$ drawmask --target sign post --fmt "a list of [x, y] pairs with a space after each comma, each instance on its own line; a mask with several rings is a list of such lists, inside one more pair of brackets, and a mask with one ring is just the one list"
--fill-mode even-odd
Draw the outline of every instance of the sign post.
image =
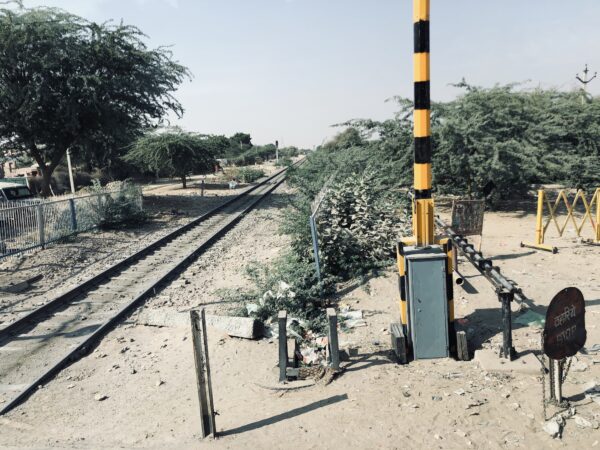
[[543, 346], [544, 354], [550, 358], [550, 384], [551, 390], [550, 399], [558, 404], [562, 404], [562, 384], [564, 380], [563, 369], [565, 359], [573, 356], [585, 345], [587, 334], [585, 327], [585, 301], [583, 295], [579, 289], [570, 287], [560, 291], [552, 300], [547, 310], [545, 326], [543, 333]]

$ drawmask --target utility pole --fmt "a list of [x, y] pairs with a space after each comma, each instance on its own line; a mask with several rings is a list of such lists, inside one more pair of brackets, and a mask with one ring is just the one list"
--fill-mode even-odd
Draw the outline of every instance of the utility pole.
[[583, 86], [582, 90], [583, 88], [582, 104], [585, 104], [586, 99], [587, 95], [587, 85], [597, 77], [597, 72], [595, 72], [593, 76], [589, 79], [588, 78], [589, 69], [587, 63], [583, 72], [583, 78], [580, 77], [577, 73], [576, 78]]

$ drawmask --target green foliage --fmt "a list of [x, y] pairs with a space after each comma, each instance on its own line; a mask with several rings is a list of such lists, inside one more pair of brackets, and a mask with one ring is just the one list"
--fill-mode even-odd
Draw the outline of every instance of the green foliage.
[[[584, 186], [590, 188], [599, 183], [600, 177], [597, 169], [600, 158], [600, 99], [592, 98], [582, 104], [580, 92], [562, 92], [554, 90], [517, 90], [517, 85], [497, 86], [488, 89], [471, 86], [463, 81], [456, 86], [464, 88], [464, 94], [451, 102], [432, 104], [433, 186], [437, 193], [484, 197], [485, 187], [495, 186], [488, 200], [493, 204], [500, 200], [525, 196], [532, 184], [563, 183], [573, 187]], [[376, 171], [382, 186], [390, 188], [409, 188], [412, 183], [413, 150], [412, 145], [412, 100], [396, 98], [400, 109], [393, 119], [382, 122], [367, 120], [354, 120], [341, 125], [349, 126], [355, 132], [346, 131], [324, 146], [324, 151], [337, 152], [342, 150], [352, 158], [354, 166]], [[344, 169], [349, 159], [335, 156], [336, 164]]]
[[4, 148], [21, 151], [31, 156], [43, 170], [44, 193], [49, 194], [48, 185], [51, 175], [69, 148], [78, 156], [99, 164], [106, 164], [106, 159], [114, 161], [120, 150], [146, 127], [155, 126], [170, 110], [179, 116], [184, 111], [172, 93], [188, 74], [187, 69], [173, 61], [170, 53], [165, 48], [149, 49], [143, 41], [144, 36], [138, 28], [122, 24], [96, 24], [61, 10], [49, 8], [26, 9], [0, 6], [0, 125], [0, 135]]
[[393, 208], [395, 202], [384, 192], [375, 189], [376, 174], [366, 173], [361, 176], [345, 178], [333, 183], [321, 205], [317, 219], [322, 270], [335, 276], [346, 279], [362, 275], [373, 269], [390, 263], [395, 253], [395, 244], [399, 237], [410, 233], [410, 224], [407, 214]]
[[256, 169], [249, 167], [243, 167], [233, 171], [232, 174], [233, 177], [238, 179], [241, 183], [252, 183], [265, 176], [265, 172], [261, 169]]
[[256, 309], [252, 308], [250, 315], [264, 321], [275, 318], [280, 310], [286, 310], [289, 315], [304, 320], [306, 329], [320, 330], [324, 328], [325, 322], [325, 316], [321, 308], [321, 293], [331, 294], [334, 288], [333, 279], [327, 278], [319, 285], [315, 275], [314, 264], [290, 252], [282, 256], [271, 266], [253, 264], [248, 267], [248, 273], [252, 282], [249, 290], [242, 291], [238, 290], [221, 293], [231, 300], [247, 304], [255, 305]]
[[261, 146], [254, 146], [251, 148], [242, 152], [232, 159], [232, 162], [237, 165], [248, 165], [262, 162], [266, 160], [274, 158], [276, 153], [276, 147], [272, 144]]
[[146, 222], [148, 217], [139, 204], [139, 200], [141, 196], [141, 192], [140, 188], [126, 181], [112, 183], [105, 188], [101, 187], [99, 182], [95, 181], [92, 187], [87, 189], [93, 193], [103, 194], [113, 189], [117, 194], [97, 196], [91, 203], [93, 209], [95, 214], [99, 219], [99, 227], [103, 229], [119, 229], [138, 226]]
[[186, 185], [186, 177], [193, 173], [199, 174], [211, 172], [214, 168], [216, 163], [214, 156], [215, 149], [214, 144], [214, 138], [186, 132], [175, 128], [147, 134], [136, 141], [134, 145], [123, 159], [139, 167], [143, 170], [155, 173], [160, 173], [181, 178], [184, 189]]

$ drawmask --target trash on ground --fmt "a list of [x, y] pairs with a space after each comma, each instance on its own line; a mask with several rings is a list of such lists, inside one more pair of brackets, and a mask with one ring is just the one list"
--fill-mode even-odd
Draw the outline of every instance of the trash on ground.
[[544, 315], [535, 312], [530, 310], [521, 315], [516, 318], [513, 323], [526, 326], [531, 326], [540, 328], [544, 327], [545, 323], [545, 319]]

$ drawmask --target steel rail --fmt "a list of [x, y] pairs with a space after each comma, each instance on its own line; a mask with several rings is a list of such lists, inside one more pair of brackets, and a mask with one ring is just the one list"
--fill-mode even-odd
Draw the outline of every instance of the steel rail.
[[82, 293], [98, 285], [103, 281], [146, 256], [210, 218], [235, 202], [246, 196], [286, 171], [286, 168], [269, 177], [222, 204], [217, 206], [206, 213], [178, 228], [116, 264], [56, 297], [52, 300], [0, 330], [0, 347], [4, 339], [9, 335], [23, 328], [28, 324], [36, 321], [37, 318], [44, 315], [70, 301]]
[[[143, 301], [155, 293], [157, 287], [187, 266], [202, 253], [209, 248], [228, 231], [233, 227], [267, 196], [285, 181], [285, 173], [289, 168], [285, 168], [237, 196], [194, 220], [159, 239], [140, 251], [111, 267], [58, 297], [0, 331], [0, 347], [11, 341], [10, 335], [22, 329], [66, 303], [87, 292], [115, 274], [132, 265], [151, 253], [213, 216], [228, 206], [241, 199], [257, 189], [271, 183], [269, 188], [249, 204], [230, 221], [216, 231], [192, 252], [183, 258], [172, 268], [156, 280], [142, 292], [137, 295], [107, 320], [96, 330], [23, 390], [0, 410], [0, 415], [5, 414], [28, 398], [39, 386], [47, 382], [67, 366], [85, 354], [125, 316], [132, 312]], [[301, 164], [304, 160], [295, 163]]]

